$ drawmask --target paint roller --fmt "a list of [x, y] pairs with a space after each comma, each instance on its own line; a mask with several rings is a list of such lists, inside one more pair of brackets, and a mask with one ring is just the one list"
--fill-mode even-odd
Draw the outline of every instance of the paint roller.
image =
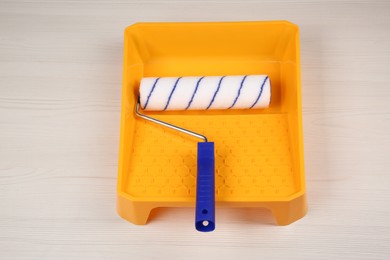
[[201, 139], [203, 141], [198, 143], [197, 158], [196, 198], [195, 221], [195, 226], [198, 231], [204, 232], [213, 231], [215, 228], [215, 170], [214, 143], [209, 141], [206, 136], [181, 127], [167, 123], [141, 113], [141, 109], [145, 111], [192, 110], [213, 110], [246, 109], [260, 109], [269, 107], [271, 94], [271, 89], [269, 77], [265, 75], [246, 75], [242, 76], [209, 76], [187, 77], [149, 77], [141, 79], [138, 101], [136, 105], [136, 115], [142, 118]]

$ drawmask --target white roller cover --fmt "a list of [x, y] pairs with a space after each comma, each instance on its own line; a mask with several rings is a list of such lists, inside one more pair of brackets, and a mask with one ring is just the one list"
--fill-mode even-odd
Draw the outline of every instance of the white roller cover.
[[246, 75], [242, 76], [215, 76], [181, 77], [163, 77], [159, 78], [153, 77], [143, 78], [140, 85], [140, 101], [141, 107], [145, 110], [159, 111], [168, 110], [191, 110], [224, 109], [252, 109], [267, 108], [270, 103], [270, 98], [271, 94], [269, 77], [265, 75]]

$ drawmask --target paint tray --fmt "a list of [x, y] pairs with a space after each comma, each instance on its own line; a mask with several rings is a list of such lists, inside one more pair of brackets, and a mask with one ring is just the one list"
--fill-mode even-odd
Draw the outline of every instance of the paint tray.
[[197, 141], [188, 136], [135, 117], [135, 107], [141, 77], [233, 75], [268, 74], [271, 82], [271, 102], [269, 108], [261, 110], [195, 111], [145, 112], [145, 114], [205, 135], [215, 143], [215, 191], [217, 211], [219, 207], [262, 207], [271, 210], [278, 225], [287, 225], [304, 216], [307, 210], [304, 170], [301, 110], [301, 92], [298, 26], [285, 21], [265, 22], [162, 23], [137, 23], [125, 29], [122, 101], [118, 183], [117, 188], [117, 208], [120, 216], [134, 224], [145, 224], [152, 209], [160, 207], [194, 207], [196, 186], [196, 159]]

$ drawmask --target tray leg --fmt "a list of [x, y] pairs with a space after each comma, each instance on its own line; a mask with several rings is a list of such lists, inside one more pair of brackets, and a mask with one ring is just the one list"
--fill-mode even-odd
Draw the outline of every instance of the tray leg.
[[290, 201], [280, 202], [274, 202], [269, 208], [272, 212], [275, 218], [278, 225], [288, 225], [298, 220], [304, 216], [307, 212], [307, 208], [306, 195], [302, 195], [302, 196], [296, 198]]
[[152, 205], [148, 205], [148, 203], [140, 202], [132, 202], [119, 196], [118, 195], [117, 206], [117, 211], [120, 216], [126, 220], [127, 220], [137, 225], [144, 225], [147, 223], [151, 210], [155, 207]]

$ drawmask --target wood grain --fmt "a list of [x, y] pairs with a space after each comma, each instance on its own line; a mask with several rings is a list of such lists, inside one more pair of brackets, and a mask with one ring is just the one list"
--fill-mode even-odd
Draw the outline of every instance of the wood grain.
[[[162, 1], [107, 1], [4, 1], [0, 2], [0, 259], [200, 259], [363, 259], [390, 259], [390, 188], [390, 3], [386, 1], [302, 1], [296, 0], [274, 1]], [[308, 216], [287, 227], [276, 226], [269, 212], [259, 209], [222, 209], [217, 212], [218, 228], [213, 234], [201, 234], [193, 231], [193, 209], [163, 209], [154, 211], [149, 225], [135, 226], [119, 218], [115, 211], [115, 198], [119, 133], [123, 32], [126, 26], [138, 21], [213, 21], [270, 20], [288, 19], [300, 26], [303, 93], [305, 156], [309, 206]]]

